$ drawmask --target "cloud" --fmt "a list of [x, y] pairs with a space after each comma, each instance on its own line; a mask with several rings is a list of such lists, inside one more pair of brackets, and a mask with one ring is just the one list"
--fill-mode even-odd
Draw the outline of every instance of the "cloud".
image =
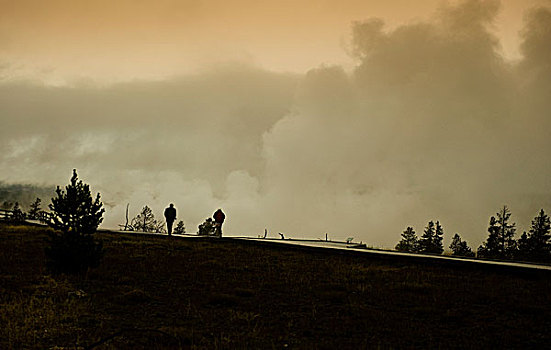
[[226, 195], [226, 178], [235, 171], [259, 175], [265, 161], [261, 158], [262, 134], [287, 112], [291, 106], [298, 77], [291, 74], [272, 73], [250, 66], [231, 64], [193, 75], [157, 82], [138, 81], [104, 86], [91, 84], [62, 87], [45, 86], [36, 83], [7, 81], [0, 84], [0, 115], [4, 116], [0, 133], [0, 166], [2, 170], [2, 180], [8, 182], [63, 184], [67, 182], [73, 168], [77, 168], [81, 177], [99, 191], [110, 208], [105, 223], [112, 226], [122, 219], [126, 203], [131, 202], [131, 207], [147, 205], [161, 207], [171, 202], [202, 199], [208, 210], [200, 203], [193, 204], [194, 209], [204, 208], [203, 212], [199, 217], [199, 209], [190, 219], [197, 221], [209, 215], [210, 207]]
[[329, 231], [341, 237], [358, 236], [376, 245], [393, 246], [405, 226], [414, 225], [419, 233], [429, 220], [440, 220], [450, 236], [457, 231], [475, 245], [484, 239], [487, 220], [502, 204], [509, 204], [517, 215], [515, 219], [525, 228], [540, 207], [548, 208], [551, 203], [551, 186], [545, 175], [549, 173], [549, 138], [541, 134], [550, 132], [548, 91], [543, 86], [551, 81], [547, 75], [536, 84], [526, 72], [550, 61], [544, 58], [551, 43], [546, 35], [549, 27], [548, 10], [541, 9], [529, 16], [523, 43], [524, 60], [516, 64], [501, 57], [499, 42], [489, 28], [498, 12], [498, 1], [467, 1], [441, 8], [433, 20], [405, 25], [388, 31], [380, 18], [354, 23], [352, 48], [359, 65], [350, 76], [337, 67], [324, 67], [310, 71], [305, 78], [293, 113], [278, 122], [264, 138], [267, 162], [266, 183], [278, 222], [288, 222], [287, 216], [295, 219], [286, 229], [301, 229], [309, 235]]

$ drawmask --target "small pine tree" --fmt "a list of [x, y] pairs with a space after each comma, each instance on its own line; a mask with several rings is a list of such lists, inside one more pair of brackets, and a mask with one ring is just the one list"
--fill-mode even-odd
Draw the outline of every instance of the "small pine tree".
[[452, 241], [449, 247], [452, 251], [453, 252], [453, 256], [459, 256], [472, 257], [474, 256], [474, 252], [472, 252], [471, 248], [468, 246], [466, 241], [462, 241], [459, 235], [459, 234], [456, 233], [452, 239]]
[[504, 206], [497, 214], [497, 219], [493, 216], [491, 217], [488, 229], [489, 235], [486, 242], [481, 245], [478, 250], [478, 255], [485, 258], [502, 259], [512, 259], [516, 254], [517, 244], [514, 238], [516, 230], [515, 223], [509, 223], [511, 213], [508, 207]]
[[405, 231], [401, 234], [402, 238], [398, 243], [395, 248], [397, 251], [408, 252], [417, 252], [419, 248], [418, 245], [418, 239], [414, 230], [413, 227], [407, 227]]
[[93, 234], [103, 220], [104, 211], [99, 192], [93, 201], [89, 186], [78, 179], [76, 169], [74, 169], [70, 184], [65, 187], [65, 192], [58, 185], [56, 191], [57, 197], [52, 198], [49, 207], [52, 213], [48, 222], [51, 227], [62, 232], [67, 232], [71, 231], [81, 234]]
[[103, 219], [103, 210], [99, 192], [94, 201], [88, 185], [79, 180], [76, 170], [74, 169], [70, 184], [65, 187], [65, 191], [58, 186], [56, 190], [57, 197], [52, 198], [49, 207], [52, 213], [47, 222], [56, 231], [50, 235], [50, 244], [45, 250], [48, 261], [48, 266], [55, 272], [61, 272], [74, 273], [84, 271], [91, 267], [97, 267], [103, 255], [103, 243], [94, 241], [93, 234]]
[[542, 208], [538, 215], [532, 220], [531, 227], [528, 235], [525, 231], [518, 242], [518, 257], [526, 260], [540, 262], [551, 261], [551, 241], [550, 243], [551, 235], [550, 236], [551, 225], [550, 218], [545, 213]]
[[198, 235], [213, 235], [215, 230], [214, 223], [212, 219], [213, 218], [207, 218], [204, 223], [200, 224], [198, 227]]
[[13, 212], [13, 214], [11, 220], [12, 221], [15, 223], [21, 223], [25, 221], [25, 215], [22, 211], [20, 207], [18, 202], [15, 202], [15, 203], [12, 210]]
[[433, 221], [430, 221], [425, 229], [425, 230], [419, 241], [419, 252], [426, 253], [437, 254], [441, 254], [443, 251], [443, 247], [442, 243], [443, 237], [444, 232], [442, 227], [439, 223], [439, 221], [436, 222], [436, 226]]
[[133, 219], [131, 225], [134, 230], [144, 232], [154, 232], [158, 229], [158, 224], [153, 213], [151, 209], [147, 205], [142, 208], [140, 213]]
[[28, 213], [28, 218], [34, 220], [39, 219], [39, 214], [41, 210], [41, 200], [40, 198], [36, 198], [36, 200], [32, 203], [30, 205], [30, 209]]
[[184, 222], [180, 220], [177, 224], [174, 230], [174, 234], [183, 234], [187, 231], [185, 231], [185, 227]]

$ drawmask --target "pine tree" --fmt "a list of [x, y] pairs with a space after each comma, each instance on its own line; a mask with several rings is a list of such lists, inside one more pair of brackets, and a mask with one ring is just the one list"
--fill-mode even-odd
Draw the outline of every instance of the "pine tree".
[[414, 230], [413, 227], [407, 227], [405, 231], [401, 234], [402, 238], [395, 248], [396, 250], [406, 252], [417, 252], [419, 248], [418, 245], [418, 239]]
[[36, 198], [36, 200], [32, 203], [30, 205], [30, 209], [28, 213], [29, 220], [30, 219], [31, 219], [35, 220], [39, 218], [39, 214], [41, 210], [41, 200], [40, 198]]
[[424, 231], [424, 232], [419, 241], [419, 251], [423, 253], [441, 254], [443, 251], [443, 247], [442, 243], [443, 237], [443, 229], [437, 220], [436, 224], [432, 221], [430, 221]]
[[516, 254], [517, 245], [514, 237], [516, 230], [515, 223], [510, 224], [509, 221], [511, 213], [508, 207], [504, 206], [497, 214], [497, 219], [493, 216], [490, 218], [490, 222], [488, 230], [489, 234], [487, 241], [480, 246], [477, 254], [482, 257], [498, 259], [512, 259]]
[[550, 233], [551, 225], [550, 218], [545, 213], [543, 209], [541, 209], [538, 215], [532, 220], [531, 227], [527, 235], [525, 231], [518, 242], [518, 254], [519, 258], [531, 261], [543, 262], [551, 260], [551, 243], [550, 241], [551, 237]]
[[453, 252], [453, 256], [461, 256], [470, 257], [474, 256], [474, 252], [472, 252], [471, 248], [468, 246], [466, 241], [462, 241], [459, 235], [459, 234], [456, 233], [452, 239], [452, 241], [449, 247], [452, 251]]
[[103, 254], [103, 247], [101, 242], [97, 242], [92, 238], [103, 218], [104, 209], [98, 193], [94, 201], [88, 185], [79, 180], [76, 170], [74, 169], [70, 184], [65, 187], [65, 191], [57, 187], [56, 192], [57, 196], [51, 199], [50, 209], [52, 214], [46, 222], [57, 231], [50, 235], [50, 243], [45, 252], [48, 259], [48, 265], [53, 271], [73, 273], [87, 270], [88, 268], [98, 266]]
[[84, 184], [78, 177], [76, 170], [74, 168], [70, 184], [65, 187], [65, 192], [58, 185], [56, 191], [57, 197], [52, 198], [49, 207], [52, 213], [48, 223], [52, 228], [66, 232], [72, 231], [81, 234], [93, 234], [102, 221], [105, 210], [102, 208], [103, 204], [100, 200], [100, 194], [98, 193], [95, 200], [93, 200], [88, 184]]
[[144, 232], [154, 232], [158, 229], [158, 224], [153, 213], [151, 209], [147, 205], [142, 208], [140, 213], [133, 219], [131, 225], [134, 230]]
[[185, 227], [184, 222], [180, 220], [176, 226], [174, 230], [174, 234], [184, 234], [185, 232]]
[[531, 251], [530, 247], [530, 243], [526, 231], [524, 231], [517, 243], [517, 253], [516, 258], [519, 260], [526, 260], [526, 261], [530, 260]]
[[418, 243], [419, 245], [419, 252], [426, 253], [427, 253], [431, 252], [432, 248], [432, 244], [435, 234], [435, 226], [433, 221], [430, 221], [427, 226], [426, 226], [423, 234], [420, 239]]
[[490, 219], [489, 226], [487, 230], [489, 233], [487, 240], [480, 245], [477, 251], [477, 257], [491, 258], [499, 250], [498, 245], [498, 235], [499, 229], [497, 225], [497, 221], [493, 215]]
[[18, 202], [15, 202], [15, 203], [12, 210], [13, 214], [11, 220], [12, 221], [16, 223], [20, 223], [24, 221], [25, 221], [25, 215], [22, 211], [20, 207]]

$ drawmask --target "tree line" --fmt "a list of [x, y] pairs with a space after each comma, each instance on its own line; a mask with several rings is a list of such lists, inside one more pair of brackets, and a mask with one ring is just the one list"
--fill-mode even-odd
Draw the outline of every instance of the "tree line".
[[1, 205], [1, 209], [11, 211], [12, 215], [6, 219], [12, 222], [19, 223], [24, 221], [27, 219], [34, 220], [38, 220], [42, 218], [44, 211], [41, 207], [41, 199], [37, 197], [29, 206], [29, 210], [25, 213], [17, 200], [16, 202], [4, 201]]
[[[511, 210], [505, 205], [495, 216], [491, 216], [488, 229], [488, 237], [478, 248], [476, 253], [468, 246], [467, 242], [462, 240], [458, 233], [453, 236], [450, 248], [453, 256], [475, 257], [504, 260], [516, 260], [536, 262], [551, 262], [551, 225], [549, 217], [542, 208], [532, 221], [528, 232], [523, 232], [519, 239], [515, 239], [516, 229], [516, 223], [511, 222]], [[401, 239], [395, 247], [397, 251], [417, 253], [441, 254], [445, 251], [442, 243], [444, 232], [439, 222], [430, 221], [425, 228], [422, 236], [418, 238], [412, 226], [407, 228], [401, 235]]]

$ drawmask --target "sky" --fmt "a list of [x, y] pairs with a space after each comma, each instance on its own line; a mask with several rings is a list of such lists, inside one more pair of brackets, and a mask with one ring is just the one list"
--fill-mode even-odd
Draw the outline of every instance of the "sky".
[[350, 237], [376, 247], [393, 247], [406, 227], [412, 225], [420, 236], [429, 219], [443, 223], [445, 246], [457, 232], [475, 249], [486, 237], [488, 220], [504, 205], [510, 206], [519, 231], [526, 230], [539, 209], [551, 210], [551, 137], [551, 0], [513, 0], [419, 1], [391, 0], [259, 1], [139, 0], [101, 1], [0, 1], [0, 182], [5, 184], [66, 185], [74, 167], [95, 192], [100, 192], [106, 208], [104, 228], [124, 223], [124, 210], [129, 202], [131, 217], [148, 204], [159, 217], [169, 202], [175, 204], [190, 233], [220, 206], [227, 213], [226, 233], [257, 236], [267, 230], [276, 238], [279, 231], [293, 237], [344, 239]]

